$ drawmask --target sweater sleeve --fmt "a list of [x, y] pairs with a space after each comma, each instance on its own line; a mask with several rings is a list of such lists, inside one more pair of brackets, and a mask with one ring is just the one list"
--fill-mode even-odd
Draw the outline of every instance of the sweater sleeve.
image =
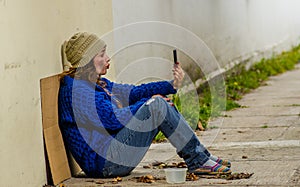
[[145, 84], [142, 84], [133, 88], [130, 93], [130, 101], [135, 101], [136, 99], [138, 100], [141, 98], [149, 97], [147, 98], [154, 96], [152, 95], [160, 94], [165, 96], [169, 94], [175, 94], [176, 92], [176, 91], [171, 83], [167, 81], [161, 81], [157, 82], [153, 82]]
[[160, 94], [165, 96], [169, 94], [174, 94], [177, 92], [173, 87], [172, 83], [168, 81], [157, 81], [159, 82], [154, 82], [142, 84], [136, 86], [128, 84], [121, 84], [117, 83], [109, 82], [109, 84], [111, 87], [113, 94], [117, 96], [123, 103], [127, 103], [129, 105], [133, 104], [138, 101], [144, 98], [149, 98], [153, 96], [153, 95]]

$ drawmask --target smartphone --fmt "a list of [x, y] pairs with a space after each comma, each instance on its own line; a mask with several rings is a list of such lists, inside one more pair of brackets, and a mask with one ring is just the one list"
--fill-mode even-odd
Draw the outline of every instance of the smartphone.
[[173, 51], [173, 56], [174, 64], [177, 64], [177, 52], [175, 48]]

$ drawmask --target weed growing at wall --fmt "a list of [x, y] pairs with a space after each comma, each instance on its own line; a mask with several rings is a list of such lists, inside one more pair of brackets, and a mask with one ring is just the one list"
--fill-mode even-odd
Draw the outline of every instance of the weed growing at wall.
[[[226, 106], [226, 110], [230, 110], [236, 108], [241, 107], [236, 101], [242, 98], [243, 95], [260, 86], [264, 84], [267, 79], [271, 76], [277, 75], [286, 71], [294, 69], [296, 63], [300, 62], [300, 44], [287, 52], [283, 52], [279, 55], [275, 55], [269, 59], [262, 59], [258, 62], [253, 65], [249, 70], [246, 70], [244, 66], [238, 66], [225, 74], [226, 91], [227, 97]], [[207, 127], [207, 123], [210, 118], [215, 116], [211, 116], [211, 96], [210, 91], [207, 85], [201, 88], [201, 93], [199, 93], [199, 101], [200, 105], [199, 114], [199, 119], [202, 123], [205, 128]], [[179, 106], [180, 111], [180, 103], [178, 100], [174, 100], [176, 106]], [[191, 115], [195, 115], [196, 114], [190, 111]], [[187, 101], [180, 101], [183, 102], [189, 102]], [[190, 118], [187, 116], [187, 120]]]
[[264, 84], [267, 79], [271, 76], [277, 75], [286, 71], [294, 69], [296, 63], [298, 63], [300, 59], [300, 45], [287, 52], [284, 52], [269, 59], [263, 59], [259, 62], [254, 64], [249, 70], [246, 70], [245, 67], [238, 67], [229, 72], [226, 76], [226, 82], [227, 96], [228, 100], [233, 101], [241, 99], [243, 95], [256, 88]]

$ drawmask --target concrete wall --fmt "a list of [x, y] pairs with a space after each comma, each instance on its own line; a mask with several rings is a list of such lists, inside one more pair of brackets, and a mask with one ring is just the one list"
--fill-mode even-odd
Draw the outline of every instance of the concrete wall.
[[[205, 73], [216, 69], [218, 65], [212, 65], [212, 63], [216, 63], [222, 68], [228, 67], [230, 63], [238, 63], [242, 61], [247, 61], [254, 62], [265, 56], [269, 56], [274, 52], [280, 51], [291, 48], [291, 46], [299, 43], [300, 29], [300, 14], [298, 8], [300, 5], [300, 1], [294, 0], [192, 0], [185, 1], [179, 0], [154, 0], [150, 1], [144, 0], [125, 0], [121, 1], [113, 0], [113, 8], [114, 28], [123, 26], [124, 33], [115, 32], [115, 42], [116, 49], [123, 49], [115, 53], [116, 63], [116, 72], [120, 80], [128, 80], [129, 75], [135, 74], [136, 70], [130, 71], [129, 64], [133, 64], [138, 65], [137, 60], [144, 68], [150, 61], [140, 60], [145, 57], [161, 57], [160, 61], [169, 61], [169, 68], [172, 58], [171, 51], [173, 47], [181, 47], [185, 54], [179, 54], [181, 62], [187, 66], [192, 67], [193, 61], [198, 61], [202, 70], [206, 68]], [[146, 30], [139, 29], [139, 32], [134, 32], [130, 28], [147, 21], [155, 21], [163, 23], [159, 27], [161, 28], [170, 23], [178, 26], [178, 30], [182, 27], [190, 31], [203, 40], [204, 44], [198, 41], [199, 46], [186, 36], [191, 36], [191, 33], [183, 32], [176, 37], [174, 29], [160, 29], [154, 28], [151, 32], [161, 36], [164, 39], [170, 37], [169, 46], [157, 43]], [[154, 72], [159, 71], [159, 65], [154, 63], [152, 68], [145, 68], [144, 71], [150, 71]], [[202, 47], [206, 44], [213, 54], [216, 59], [209, 57], [210, 53]], [[130, 46], [127, 41], [123, 41], [129, 37], [135, 44]], [[176, 42], [172, 44], [172, 40], [179, 40], [180, 46], [175, 46]], [[161, 77], [170, 78], [170, 72]], [[134, 78], [141, 77], [137, 75], [128, 81], [135, 82]], [[137, 48], [137, 40], [144, 40], [144, 42], [140, 42]], [[199, 53], [199, 59], [194, 54]], [[139, 36], [144, 34], [144, 39]], [[149, 40], [153, 41], [149, 45]], [[152, 76], [156, 76], [155, 72]], [[145, 74], [151, 74], [151, 72]]]
[[1, 94], [0, 101], [1, 105], [0, 110], [0, 187], [13, 187], [17, 186], [32, 187], [41, 187], [46, 183], [46, 179], [42, 138], [39, 80], [44, 77], [58, 73], [62, 71], [60, 55], [60, 44], [78, 30], [86, 30], [101, 35], [112, 29], [112, 14], [111, 1], [103, 0], [54, 0], [50, 1], [42, 0], [0, 0], [0, 75]]

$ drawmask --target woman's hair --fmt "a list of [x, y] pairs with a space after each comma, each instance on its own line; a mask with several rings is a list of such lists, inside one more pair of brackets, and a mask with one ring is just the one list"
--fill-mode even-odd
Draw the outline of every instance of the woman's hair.
[[98, 78], [95, 67], [93, 63], [93, 60], [91, 60], [88, 64], [82, 67], [74, 68], [75, 67], [70, 67], [69, 70], [65, 71], [60, 74], [60, 79], [61, 79], [66, 76], [69, 76], [73, 78], [90, 81], [91, 82], [96, 82]]

